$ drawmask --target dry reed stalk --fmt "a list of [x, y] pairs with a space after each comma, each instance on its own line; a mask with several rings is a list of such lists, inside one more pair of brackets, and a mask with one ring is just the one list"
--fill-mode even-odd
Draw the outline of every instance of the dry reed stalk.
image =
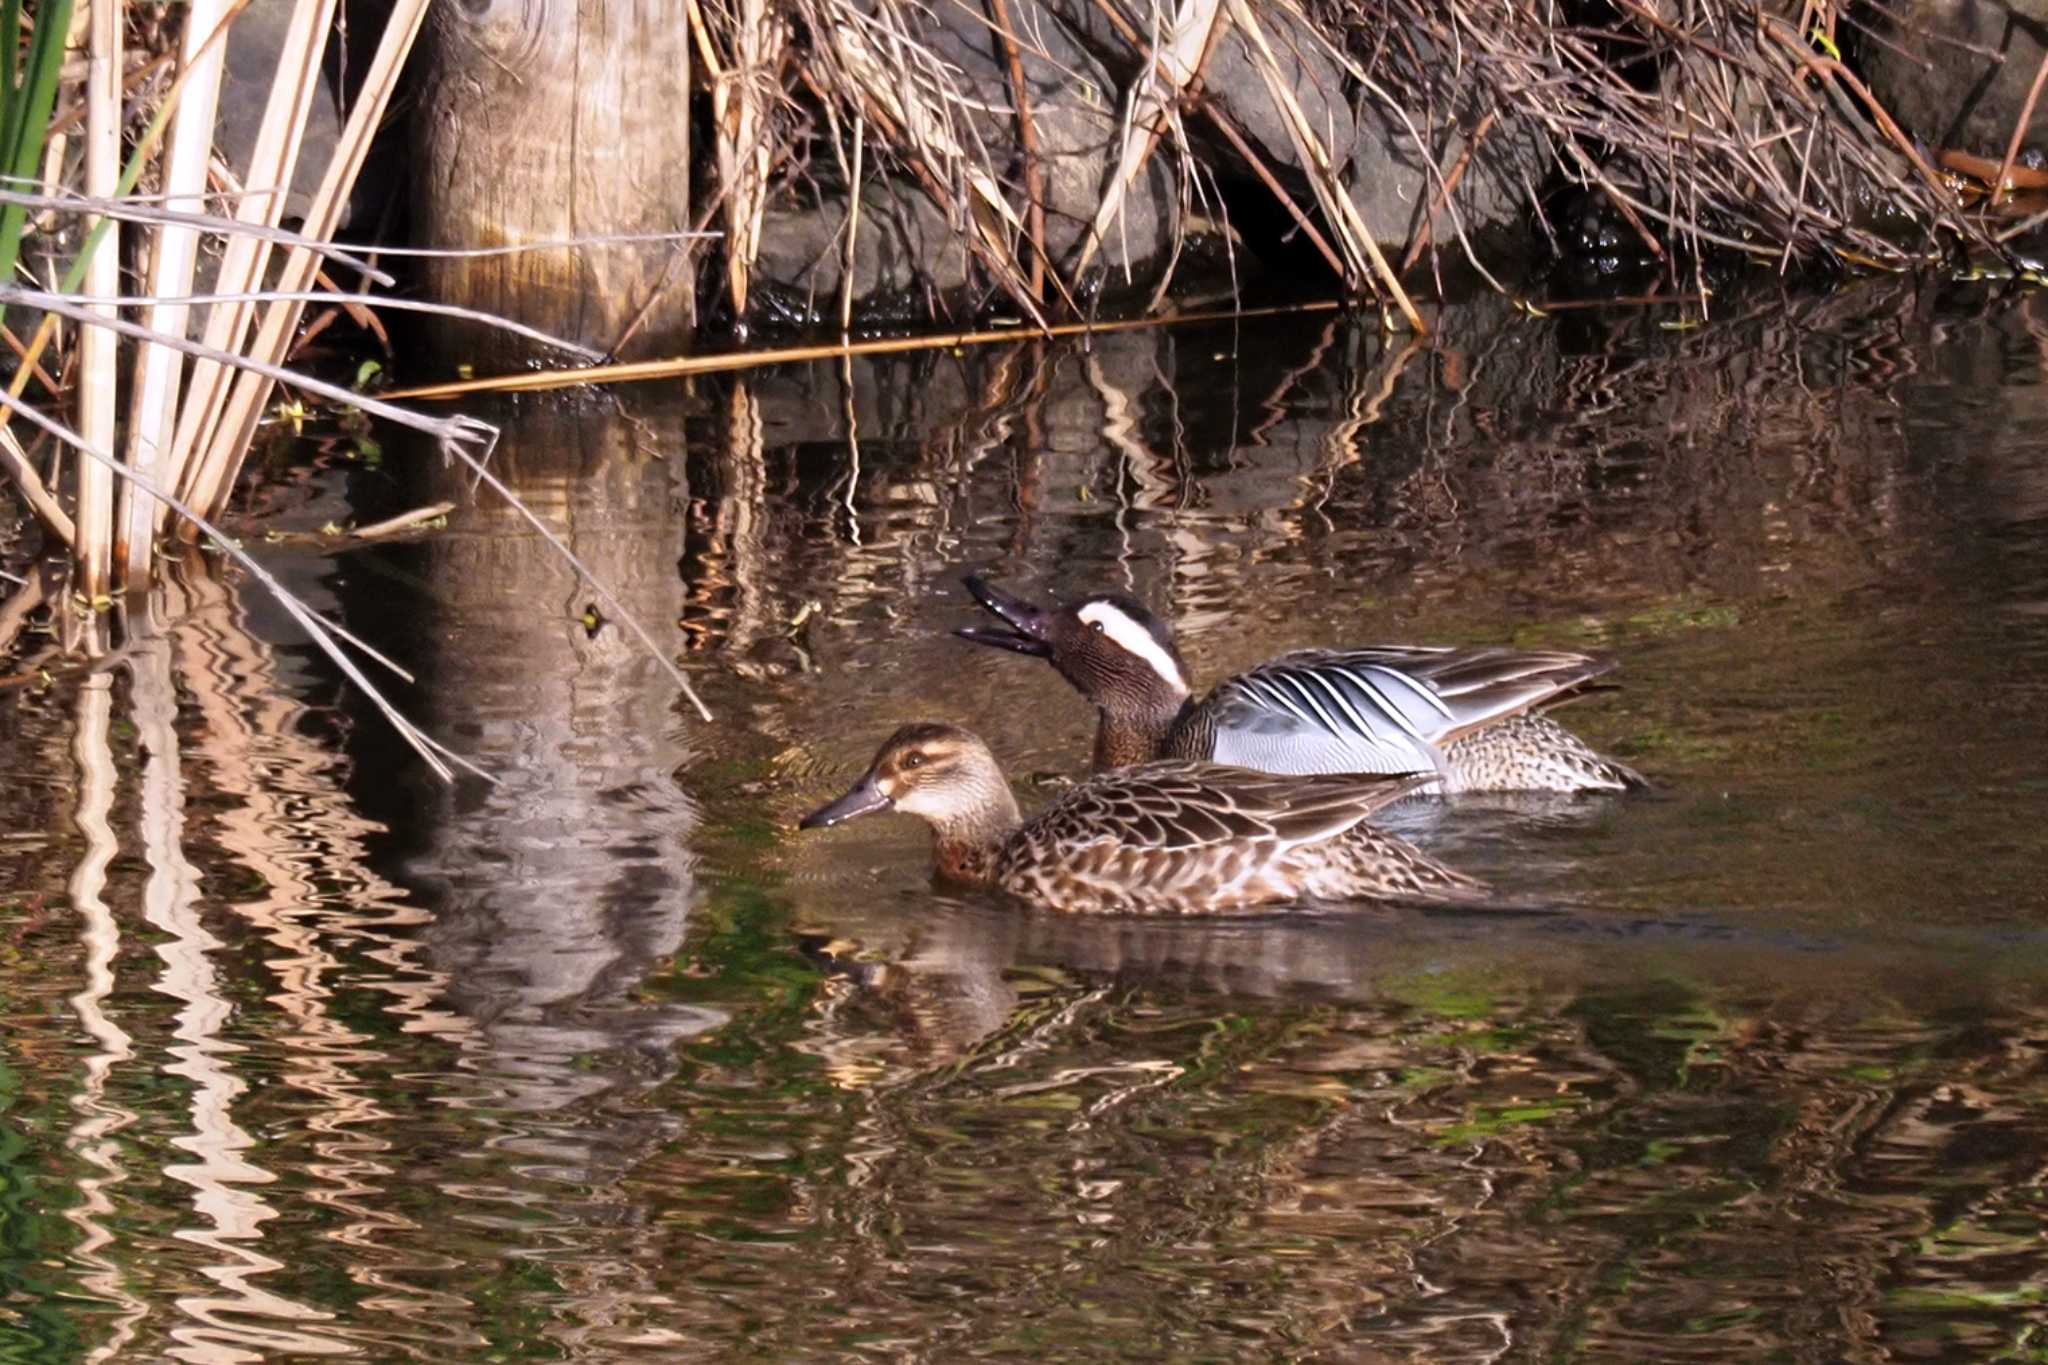
[[664, 360], [609, 364], [582, 369], [530, 372], [398, 389], [382, 395], [388, 400], [446, 399], [469, 394], [533, 392], [606, 383], [638, 382], [824, 360], [1035, 341], [1040, 339], [1116, 333], [1175, 326], [1338, 311], [1345, 305], [1333, 299], [1277, 306], [1154, 316], [1111, 322], [1077, 322], [1027, 330], [1017, 328], [869, 339], [831, 344], [677, 357]]
[[313, 612], [239, 545], [168, 488], [136, 472], [105, 449], [90, 445], [78, 434], [11, 395], [0, 392], [0, 407], [51, 433], [87, 459], [116, 471], [137, 494], [156, 498], [199, 529], [216, 548], [234, 560], [266, 588], [348, 679], [355, 683], [436, 774], [447, 780], [453, 778], [450, 762], [488, 781], [493, 778], [408, 722], [365, 675], [361, 668], [342, 647], [343, 640], [387, 666], [392, 666], [366, 644]]
[[1343, 244], [1356, 284], [1362, 284], [1368, 276], [1375, 276], [1405, 316], [1412, 330], [1422, 334], [1428, 329], [1384, 257], [1338, 176], [1338, 167], [1301, 108], [1251, 6], [1244, 0], [1230, 0], [1234, 22], [1250, 43], [1274, 103], [1282, 113], [1291, 138], [1322, 210]]
[[[203, 223], [207, 215], [138, 207], [124, 195], [156, 149], [195, 69], [189, 64], [172, 80], [145, 129], [135, 140], [121, 180], [122, 197], [94, 202], [77, 196], [37, 197], [38, 204], [57, 208], [91, 209], [112, 220], [139, 219], [162, 223], [178, 222]], [[25, 357], [8, 392], [17, 399], [25, 390], [29, 372], [54, 335], [55, 319], [45, 316], [25, 351]], [[233, 0], [224, 18], [201, 45], [199, 56], [204, 56], [221, 47], [232, 20], [252, 0]], [[110, 223], [87, 230], [80, 256], [88, 259], [96, 247], [95, 235], [112, 229]], [[66, 278], [65, 288], [74, 287], [82, 278], [82, 262], [75, 262]], [[143, 65], [149, 72], [170, 61], [169, 54]], [[141, 84], [141, 78], [133, 73], [124, 84], [124, 92]], [[0, 199], [30, 200], [10, 190], [0, 193]], [[0, 411], [0, 425], [9, 417]]]
[[[394, 5], [305, 220], [305, 235], [318, 240], [330, 239], [373, 136], [395, 91], [398, 76], [425, 14], [427, 0], [400, 0]], [[194, 505], [211, 509], [223, 504], [249, 446], [275, 381], [252, 368], [236, 376], [228, 402], [221, 408], [218, 421], [196, 447], [201, 468], [190, 485]], [[270, 365], [284, 358], [305, 303], [292, 300], [275, 302], [264, 309], [255, 339], [244, 347], [245, 356]], [[276, 284], [286, 292], [305, 290], [318, 269], [320, 255], [303, 245], [289, 251]]]
[[899, 0], [877, 0], [870, 11], [846, 0], [800, 0], [814, 42], [815, 88], [821, 85], [866, 119], [920, 180], [934, 203], [947, 212], [958, 235], [1013, 303], [1042, 328], [1045, 322], [1015, 248], [1029, 229], [1007, 199], [987, 153], [974, 134], [972, 116], [983, 108], [962, 90], [953, 70], [918, 41], [914, 25]]
[[1074, 268], [1076, 277], [1085, 272], [1105, 240], [1107, 231], [1120, 214], [1131, 187], [1162, 137], [1170, 131], [1182, 140], [1177, 109], [1191, 83], [1197, 80], [1219, 33], [1224, 13], [1223, 0], [1182, 0], [1163, 32], [1158, 31], [1159, 8], [1156, 0], [1152, 9], [1156, 32], [1141, 54], [1141, 71], [1127, 96], [1124, 130], [1115, 164], [1096, 208]]
[[[1259, 181], [1289, 215], [1297, 228], [1328, 264], [1333, 275], [1340, 281], [1344, 280], [1345, 270], [1342, 260], [1313, 220], [1293, 198], [1226, 113], [1212, 101], [1200, 98], [1200, 81], [1198, 77], [1188, 88], [1187, 94], [1207, 121], [1226, 141]], [[1139, 35], [1117, 9], [1098, 0], [1097, 8], [1125, 42], [1134, 48], [1142, 47]]]
[[[171, 123], [161, 165], [161, 180], [172, 208], [203, 209], [225, 47], [212, 39], [229, 14], [226, 0], [189, 0], [182, 43], [188, 82]], [[141, 348], [128, 415], [128, 464], [138, 474], [165, 487], [177, 482], [177, 471], [167, 467], [180, 384], [181, 360], [175, 351], [150, 343]], [[163, 505], [143, 495], [132, 481], [122, 488], [114, 547], [123, 581], [138, 585], [147, 580]], [[150, 294], [182, 295], [190, 292], [199, 241], [196, 230], [168, 225], [156, 237], [148, 278]], [[181, 305], [159, 305], [148, 310], [146, 327], [154, 333], [183, 336], [189, 309]]]
[[50, 536], [67, 548], [77, 543], [76, 524], [47, 486], [19, 442], [11, 427], [0, 427], [0, 469], [15, 485], [32, 512]]
[[752, 266], [758, 252], [769, 187], [769, 176], [778, 148], [778, 138], [771, 135], [773, 109], [783, 101], [778, 75], [791, 33], [788, 24], [763, 0], [732, 0], [734, 10], [719, 12], [728, 46], [725, 60], [698, 0], [686, 0], [685, 12], [707, 73], [712, 103], [714, 152], [727, 227], [725, 259], [728, 291], [736, 319], [744, 319]]
[[1443, 176], [1441, 185], [1414, 239], [1410, 244], [1398, 268], [1398, 273], [1405, 275], [1416, 263], [1432, 239], [1438, 214], [1448, 203], [1471, 160], [1491, 130], [1498, 115], [1498, 108], [1488, 111], [1469, 137], [1452, 166]]
[[[305, 390], [433, 436], [444, 457], [462, 462], [480, 483], [499, 495], [571, 566], [609, 611], [671, 676], [704, 721], [713, 718], [687, 678], [636, 617], [522, 500], [500, 481], [468, 447], [481, 445], [486, 455], [497, 440], [497, 429], [464, 416], [436, 419], [244, 355], [239, 360], [180, 336], [151, 334], [140, 324], [119, 318], [99, 319], [82, 304], [64, 296], [0, 286], [0, 303], [23, 303], [187, 354], [237, 364], [269, 383], [288, 381]], [[0, 403], [121, 475], [130, 487], [155, 498], [182, 518], [181, 525], [219, 542], [220, 534], [199, 510], [166, 486], [82, 442], [78, 435], [9, 395], [0, 394]], [[301, 608], [260, 569], [253, 569], [316, 638], [337, 634], [365, 652], [372, 651], [331, 623], [309, 624]], [[350, 664], [337, 660], [351, 679], [358, 682], [401, 729], [406, 725]], [[221, 546], [241, 562], [250, 563], [236, 545]], [[449, 752], [430, 739], [424, 742], [439, 753]]]
[[854, 121], [852, 158], [848, 192], [849, 200], [840, 292], [840, 331], [843, 336], [850, 331], [855, 282], [856, 252], [861, 208], [866, 119], [856, 114]]
[[1045, 275], [1048, 259], [1046, 236], [1044, 174], [1018, 40], [1011, 26], [1008, 0], [988, 0], [991, 16], [1003, 54], [1005, 66], [1011, 88], [1025, 187], [1027, 233], [1032, 249], [1026, 278], [1034, 299], [1043, 304], [1045, 298]]
[[1346, 273], [1342, 259], [1312, 218], [1295, 200], [1231, 121], [1212, 104], [1204, 102], [1201, 107], [1211, 123], [1252, 170], [1257, 179], [1286, 211], [1297, 227], [1328, 265], [1334, 277], [1342, 283]]
[[[118, 0], [89, 0], [89, 48], [85, 88], [86, 118], [85, 184], [87, 194], [111, 198], [119, 179], [122, 115], [119, 76], [122, 65], [122, 7]], [[98, 600], [110, 590], [115, 496], [113, 473], [95, 461], [85, 460], [77, 468], [78, 541], [71, 547], [81, 575], [80, 587], [88, 601]], [[113, 332], [102, 327], [85, 327], [79, 339], [78, 429], [85, 442], [112, 450], [116, 442], [118, 341]], [[107, 299], [119, 290], [120, 244], [119, 227], [112, 220], [88, 263], [83, 286], [88, 297]], [[117, 306], [103, 303], [91, 305], [99, 316], [113, 317]]]
[[[241, 194], [235, 202], [234, 219], [273, 228], [279, 225], [320, 78], [320, 65], [336, 0], [297, 0], [289, 22]], [[202, 361], [193, 364], [171, 446], [171, 465], [181, 473], [174, 486], [187, 497], [195, 493], [201, 470], [191, 456], [203, 433], [215, 427], [228, 396], [231, 375], [220, 365]], [[259, 287], [272, 252], [268, 239], [238, 233], [229, 235], [215, 276], [217, 293], [240, 294]], [[210, 347], [238, 352], [254, 315], [251, 304], [234, 301], [209, 308], [203, 339]]]

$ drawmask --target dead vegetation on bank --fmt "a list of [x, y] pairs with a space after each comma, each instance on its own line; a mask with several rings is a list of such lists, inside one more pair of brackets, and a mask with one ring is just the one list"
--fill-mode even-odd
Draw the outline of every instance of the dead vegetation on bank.
[[[1381, 301], [1420, 332], [1417, 266], [1432, 247], [1486, 266], [1478, 228], [1556, 224], [1561, 194], [1629, 251], [1663, 264], [1673, 292], [1698, 284], [1699, 262], [1721, 249], [1785, 266], [1833, 259], [1893, 269], [1967, 248], [1998, 252], [2002, 205], [1949, 166], [2007, 183], [2029, 104], [2002, 159], [1968, 162], [1919, 147], [1841, 56], [1846, 42], [1936, 42], [1892, 25], [1885, 5], [1746, 0], [1378, 0], [685, 0], [699, 88], [710, 116], [687, 225], [718, 230], [690, 246], [738, 320], [748, 318], [774, 206], [800, 200], [836, 216], [837, 296], [816, 313], [851, 325], [866, 191], [882, 185], [932, 205], [964, 258], [969, 312], [1011, 312], [1038, 328], [1088, 317], [1105, 269], [1132, 267], [1139, 200], [1170, 222], [1148, 291], [1160, 306], [1192, 223], [1229, 230], [1249, 197], [1326, 272], [1331, 294]], [[325, 50], [338, 39], [335, 0], [298, 0], [250, 165], [229, 167], [212, 148], [224, 36], [243, 6], [203, 0], [174, 25], [115, 0], [7, 6], [23, 43], [5, 72], [0, 233], [57, 240], [58, 252], [24, 256], [0, 302], [39, 324], [17, 336], [0, 461], [51, 539], [77, 556], [86, 597], [146, 576], [156, 540], [180, 524], [160, 492], [217, 515], [278, 383], [309, 305], [364, 315], [378, 271], [324, 245], [388, 108], [426, 5], [407, 0], [353, 46], [365, 76], [301, 231], [279, 229]], [[1384, 182], [1405, 175], [1400, 223], [1385, 224]], [[481, 435], [434, 427], [456, 449]]]
[[[844, 188], [885, 178], [927, 195], [980, 267], [980, 286], [1034, 322], [1073, 311], [1139, 177], [1156, 161], [1175, 179], [1181, 218], [1228, 219], [1218, 181], [1257, 185], [1322, 262], [1334, 289], [1391, 302], [1416, 326], [1412, 276], [1391, 269], [1360, 210], [1378, 168], [1333, 133], [1330, 109], [1346, 107], [1395, 131], [1387, 154], [1415, 168], [1419, 191], [1397, 264], [1409, 272], [1431, 243], [1483, 262], [1473, 230], [1512, 209], [1521, 224], [1550, 225], [1561, 192], [1620, 226], [1626, 249], [1664, 264], [1674, 287], [1698, 284], [1698, 263], [1716, 250], [1737, 252], [1787, 267], [1830, 261], [1897, 269], [1963, 249], [1999, 252], [1993, 199], [1940, 165], [1896, 121], [1841, 54], [1851, 42], [1939, 46], [1925, 36], [1893, 31], [1884, 5], [1699, 0], [1623, 0], [1573, 5], [1501, 0], [1263, 0], [693, 0], [690, 11], [713, 104], [717, 210], [725, 226], [724, 285], [735, 316], [744, 318], [765, 212], [780, 194], [841, 201], [839, 291], [851, 295], [860, 197]], [[1115, 128], [1093, 214], [1048, 226], [1045, 104], [1024, 74], [1072, 60], [1055, 35], [1074, 36], [1114, 81]], [[966, 32], [981, 34], [989, 72], [947, 60]], [[1258, 80], [1217, 83], [1214, 69], [1235, 47]], [[817, 312], [849, 316], [850, 297]]]

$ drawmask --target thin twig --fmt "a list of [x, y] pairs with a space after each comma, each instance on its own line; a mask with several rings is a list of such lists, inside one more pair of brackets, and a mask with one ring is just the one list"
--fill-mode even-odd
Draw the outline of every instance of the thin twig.
[[[245, 236], [309, 250], [386, 288], [397, 284], [395, 277], [372, 266], [363, 256], [364, 248], [345, 248], [281, 228], [273, 228], [220, 215], [153, 207], [125, 197], [111, 199], [82, 195], [33, 193], [0, 186], [0, 203], [16, 203], [28, 208], [73, 212], [161, 226], [176, 226], [224, 236]], [[387, 248], [375, 247], [367, 250], [383, 251]]]
[[141, 306], [153, 302], [193, 305], [232, 303], [308, 302], [430, 314], [479, 323], [593, 361], [601, 360], [606, 353], [490, 312], [417, 299], [362, 295], [323, 290], [253, 290], [227, 293], [211, 292], [161, 296], [147, 295], [124, 295], [100, 301], [125, 306]]
[[1340, 281], [1345, 280], [1346, 270], [1342, 260], [1312, 219], [1300, 206], [1237, 129], [1232, 120], [1211, 102], [1205, 99], [1197, 105], [1276, 200], [1285, 210], [1328, 265], [1334, 277]]
[[2012, 129], [1997, 176], [1992, 185], [1990, 202], [1994, 207], [2007, 188], [2007, 183], [2045, 81], [2048, 81], [2048, 51], [2044, 51], [2020, 112]]
[[1448, 202], [1465, 170], [1496, 120], [1498, 109], [1487, 111], [1466, 142], [1449, 171], [1444, 174], [1442, 185], [1433, 199], [1419, 231], [1403, 257], [1398, 273], [1404, 275], [1414, 266], [1430, 242], [1437, 215]]
[[[1045, 200], [1043, 172], [1038, 149], [1037, 135], [1019, 47], [1011, 23], [1007, 0], [988, 0], [997, 38], [1003, 52], [1014, 103], [1027, 202], [1027, 234], [1032, 246], [1032, 257], [1028, 264], [1027, 280], [1034, 299], [1044, 303], [1044, 272], [1048, 257], [1045, 230]], [[857, 161], [860, 133], [858, 125], [855, 132]]]

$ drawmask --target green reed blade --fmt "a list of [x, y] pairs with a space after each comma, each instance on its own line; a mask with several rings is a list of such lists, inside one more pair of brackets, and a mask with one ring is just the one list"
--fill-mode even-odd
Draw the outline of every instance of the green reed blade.
[[[0, 119], [0, 173], [13, 177], [12, 185], [23, 188], [35, 178], [44, 148], [74, 6], [73, 0], [54, 0], [38, 8], [26, 61], [17, 84], [12, 78], [12, 46], [15, 29], [0, 35], [8, 48], [9, 84], [4, 102], [4, 119]], [[0, 282], [12, 278], [26, 224], [27, 208], [11, 202], [0, 209]], [[18, 25], [20, 0], [3, 0], [0, 23], [11, 14]]]
[[19, 111], [16, 57], [18, 52], [21, 14], [21, 0], [5, 0], [0, 5], [0, 148], [12, 148]]

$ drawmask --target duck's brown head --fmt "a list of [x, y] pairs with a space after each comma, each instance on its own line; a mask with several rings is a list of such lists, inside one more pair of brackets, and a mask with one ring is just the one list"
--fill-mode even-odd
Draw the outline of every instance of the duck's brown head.
[[962, 580], [980, 604], [1008, 627], [967, 627], [955, 631], [961, 637], [981, 644], [1045, 658], [1089, 701], [1112, 715], [1154, 718], [1172, 718], [1190, 695], [1188, 674], [1169, 627], [1132, 598], [1119, 594], [1100, 594], [1062, 607], [1042, 607], [1005, 593], [976, 574]]
[[864, 815], [891, 810], [919, 816], [939, 829], [1016, 819], [1015, 806], [994, 757], [981, 739], [958, 726], [934, 722], [919, 722], [903, 726], [884, 742], [864, 776], [844, 795], [804, 817], [799, 827], [807, 829], [829, 826]]

